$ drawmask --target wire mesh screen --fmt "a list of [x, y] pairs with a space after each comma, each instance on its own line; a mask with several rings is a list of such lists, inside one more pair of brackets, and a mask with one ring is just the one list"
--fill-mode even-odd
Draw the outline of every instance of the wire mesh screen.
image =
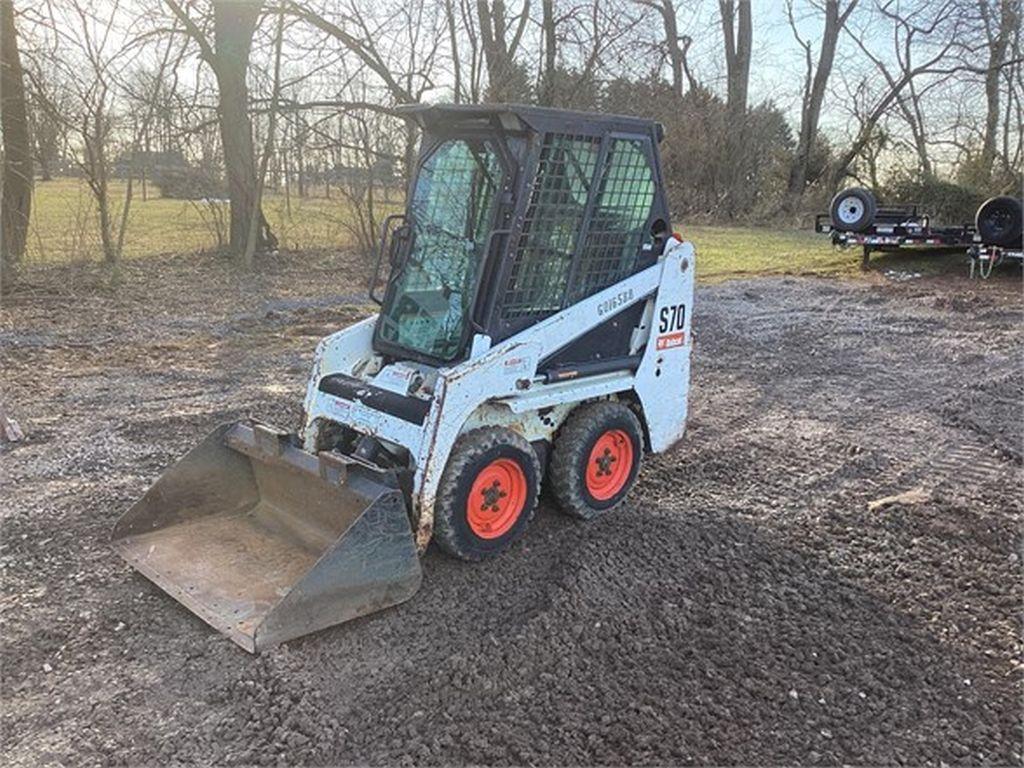
[[594, 209], [583, 242], [576, 274], [570, 290], [570, 302], [578, 301], [628, 276], [636, 268], [645, 227], [654, 199], [654, 183], [652, 170], [640, 140], [612, 139], [602, 173]]
[[568, 277], [584, 216], [600, 148], [600, 139], [595, 137], [554, 134], [546, 134], [520, 239], [517, 246], [510, 276], [502, 302], [502, 319], [509, 320], [536, 314], [550, 313], [561, 308]]

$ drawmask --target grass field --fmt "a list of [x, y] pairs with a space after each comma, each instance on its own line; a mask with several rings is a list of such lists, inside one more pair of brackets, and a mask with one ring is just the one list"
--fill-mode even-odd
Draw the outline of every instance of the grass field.
[[[143, 199], [140, 183], [135, 182], [124, 246], [124, 258], [135, 258], [168, 253], [187, 253], [218, 248], [218, 230], [225, 239], [229, 204], [225, 201], [186, 201], [160, 198], [157, 187], [149, 186], [147, 199]], [[72, 178], [36, 183], [26, 260], [30, 263], [100, 260], [102, 255], [94, 200], [84, 182]], [[283, 248], [335, 247], [351, 243], [352, 237], [346, 225], [345, 202], [335, 199], [291, 197], [290, 203], [283, 195], [267, 194], [265, 198], [264, 211]], [[111, 198], [119, 218], [125, 192], [125, 183], [117, 181], [111, 184]]]
[[[775, 230], [762, 227], [688, 226], [684, 221], [676, 226], [697, 245], [699, 279], [711, 282], [752, 275], [778, 274], [859, 275], [859, 251], [834, 251], [826, 237], [804, 230]], [[156, 187], [150, 187], [147, 200], [142, 199], [140, 184], [136, 184], [125, 238], [124, 258], [133, 258], [172, 253], [187, 253], [218, 248], [218, 230], [226, 231], [227, 202], [170, 200], [161, 198]], [[37, 182], [26, 262], [31, 264], [102, 259], [94, 203], [84, 183], [71, 179]], [[346, 223], [352, 216], [343, 200], [291, 197], [290, 204], [283, 195], [267, 194], [264, 209], [283, 249], [350, 247], [354, 241]], [[929, 274], [964, 269], [964, 254], [940, 256], [899, 254], [873, 256], [874, 266]], [[124, 183], [114, 182], [111, 192], [119, 207], [124, 194]]]

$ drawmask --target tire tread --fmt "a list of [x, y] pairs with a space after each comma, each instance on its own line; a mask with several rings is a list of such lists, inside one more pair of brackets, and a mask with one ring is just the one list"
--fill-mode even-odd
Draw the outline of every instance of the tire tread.
[[459, 498], [459, 481], [464, 472], [483, 454], [499, 446], [510, 446], [524, 453], [530, 466], [524, 467], [524, 471], [532, 471], [534, 479], [532, 496], [527, 498], [526, 506], [515, 529], [520, 532], [524, 530], [535, 513], [540, 485], [541, 468], [534, 449], [525, 438], [513, 431], [502, 427], [482, 427], [466, 432], [457, 440], [441, 479], [435, 504], [435, 512], [433, 538], [440, 548], [452, 555], [463, 560], [478, 561], [506, 550], [519, 536], [509, 536], [485, 554], [475, 549], [470, 543], [463, 540], [453, 522], [453, 517], [461, 512], [466, 500]]
[[[604, 400], [584, 404], [573, 411], [559, 430], [552, 453], [548, 479], [551, 492], [562, 511], [578, 519], [589, 520], [617, 506], [618, 502], [604, 509], [596, 509], [589, 504], [581, 492], [578, 470], [581, 450], [585, 449], [594, 434], [611, 421], [621, 417], [627, 417], [636, 436], [640, 437], [639, 451], [635, 454], [635, 463], [640, 464], [642, 448], [642, 432], [639, 420], [630, 408], [619, 401]], [[622, 495], [624, 496], [635, 481], [636, 469], [634, 475]]]

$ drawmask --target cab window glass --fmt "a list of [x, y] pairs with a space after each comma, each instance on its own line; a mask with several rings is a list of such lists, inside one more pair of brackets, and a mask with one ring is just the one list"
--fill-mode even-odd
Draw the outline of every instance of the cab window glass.
[[485, 141], [451, 140], [437, 146], [420, 168], [409, 205], [411, 234], [407, 253], [380, 315], [378, 332], [382, 340], [443, 360], [451, 360], [458, 354], [469, 314], [475, 298], [474, 290], [493, 226], [495, 205], [502, 177], [501, 165], [495, 151]]

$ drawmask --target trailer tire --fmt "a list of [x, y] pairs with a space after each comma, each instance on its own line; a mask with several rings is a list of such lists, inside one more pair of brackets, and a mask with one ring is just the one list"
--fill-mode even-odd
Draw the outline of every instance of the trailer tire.
[[976, 214], [975, 221], [976, 229], [984, 244], [1012, 248], [1021, 246], [1022, 226], [1022, 204], [1020, 200], [1006, 195], [989, 199], [980, 206]]
[[639, 420], [630, 408], [623, 403], [611, 401], [600, 401], [580, 406], [570, 414], [555, 439], [549, 472], [549, 482], [552, 493], [563, 512], [581, 519], [590, 520], [611, 509], [621, 502], [635, 482], [643, 453], [643, 438]]
[[535, 451], [524, 438], [511, 430], [499, 427], [486, 427], [469, 431], [459, 438], [453, 449], [439, 486], [434, 519], [434, 540], [448, 554], [464, 560], [479, 561], [502, 553], [522, 535], [536, 508], [540, 484], [541, 468]]
[[833, 197], [830, 207], [830, 216], [833, 228], [839, 231], [862, 232], [870, 227], [874, 222], [877, 210], [877, 201], [872, 192], [864, 188], [854, 187], [839, 192]]

